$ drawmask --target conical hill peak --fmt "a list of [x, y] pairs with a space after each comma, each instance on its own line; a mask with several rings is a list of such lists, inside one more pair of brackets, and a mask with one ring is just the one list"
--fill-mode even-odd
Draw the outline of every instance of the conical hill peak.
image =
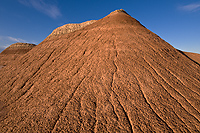
[[[122, 9], [116, 10], [112, 12], [108, 15], [103, 18], [98, 22], [98, 20], [92, 20], [80, 23], [74, 23], [66, 24], [55, 29], [53, 31], [47, 38], [58, 36], [70, 33], [81, 29], [92, 24], [97, 22], [97, 25], [100, 26], [104, 25], [104, 21], [105, 22], [107, 23], [107, 25], [110, 23], [111, 23], [115, 25], [117, 24], [115, 23], [122, 23], [127, 24], [128, 22], [131, 23], [136, 23], [141, 25], [140, 22], [130, 16], [125, 10]], [[107, 22], [109, 22], [108, 24]]]
[[118, 13], [124, 13], [130, 15], [123, 9], [119, 9], [117, 10], [116, 10], [110, 13], [109, 15], [115, 14]]

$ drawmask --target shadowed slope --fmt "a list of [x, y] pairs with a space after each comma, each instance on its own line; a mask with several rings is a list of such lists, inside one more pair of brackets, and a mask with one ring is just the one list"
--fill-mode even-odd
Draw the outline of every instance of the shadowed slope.
[[200, 66], [200, 54], [188, 52], [183, 52], [184, 54], [195, 62], [199, 64]]
[[199, 66], [179, 52], [169, 44], [144, 27], [136, 20], [124, 12], [116, 12], [88, 26], [74, 32], [57, 37], [47, 38], [35, 48], [12, 64], [0, 70], [1, 118], [0, 131], [3, 132], [33, 132], [37, 131], [46, 132], [128, 132], [200, 132], [200, 71]]

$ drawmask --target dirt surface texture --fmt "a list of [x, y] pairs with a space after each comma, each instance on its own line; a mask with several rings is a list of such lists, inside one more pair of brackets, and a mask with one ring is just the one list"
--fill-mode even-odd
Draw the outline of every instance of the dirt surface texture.
[[158, 36], [146, 28], [133, 18], [123, 10], [117, 10], [105, 17], [93, 23], [75, 31], [57, 36], [48, 37], [42, 42], [27, 53], [21, 56], [0, 70], [0, 132], [104, 132], [128, 132], [132, 133], [149, 132], [185, 132], [200, 133], [200, 66], [196, 63], [188, 58]]

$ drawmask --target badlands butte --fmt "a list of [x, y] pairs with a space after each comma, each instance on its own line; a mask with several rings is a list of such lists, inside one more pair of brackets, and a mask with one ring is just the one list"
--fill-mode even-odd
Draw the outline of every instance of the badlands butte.
[[183, 132], [200, 133], [200, 66], [198, 60], [200, 55], [191, 53], [185, 53], [176, 49], [142, 25], [123, 10], [116, 10], [100, 20], [94, 21], [90, 21], [80, 24], [75, 24], [65, 25], [56, 29], [42, 42], [27, 52], [22, 54], [18, 54], [15, 60], [9, 61], [4, 67], [0, 69], [0, 132], [105, 132], [128, 132], [132, 133], [149, 132]]

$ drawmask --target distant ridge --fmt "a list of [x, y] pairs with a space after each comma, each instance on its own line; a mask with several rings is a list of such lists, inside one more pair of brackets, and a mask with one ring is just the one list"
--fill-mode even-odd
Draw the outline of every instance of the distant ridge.
[[109, 132], [117, 133], [125, 132], [132, 133], [165, 132], [169, 133], [173, 132], [200, 133], [200, 69], [199, 65], [180, 52], [158, 36], [140, 24], [140, 22], [133, 18], [122, 10], [118, 10], [93, 23], [72, 32], [57, 35], [46, 38], [38, 45], [0, 70], [0, 132], [73, 132], [90, 132], [94, 133]]
[[34, 44], [27, 43], [23, 43], [17, 42], [19, 43], [15, 43], [11, 45], [3, 51], [2, 50], [1, 54], [22, 54], [26, 53], [31, 50], [34, 46], [37, 46]]
[[28, 43], [23, 43], [17, 42], [19, 43], [15, 43], [11, 45], [0, 53], [0, 68], [1, 70], [2, 66], [5, 66], [9, 64], [13, 61], [16, 60], [17, 57], [21, 56], [26, 53], [30, 51], [30, 50], [37, 45]]

